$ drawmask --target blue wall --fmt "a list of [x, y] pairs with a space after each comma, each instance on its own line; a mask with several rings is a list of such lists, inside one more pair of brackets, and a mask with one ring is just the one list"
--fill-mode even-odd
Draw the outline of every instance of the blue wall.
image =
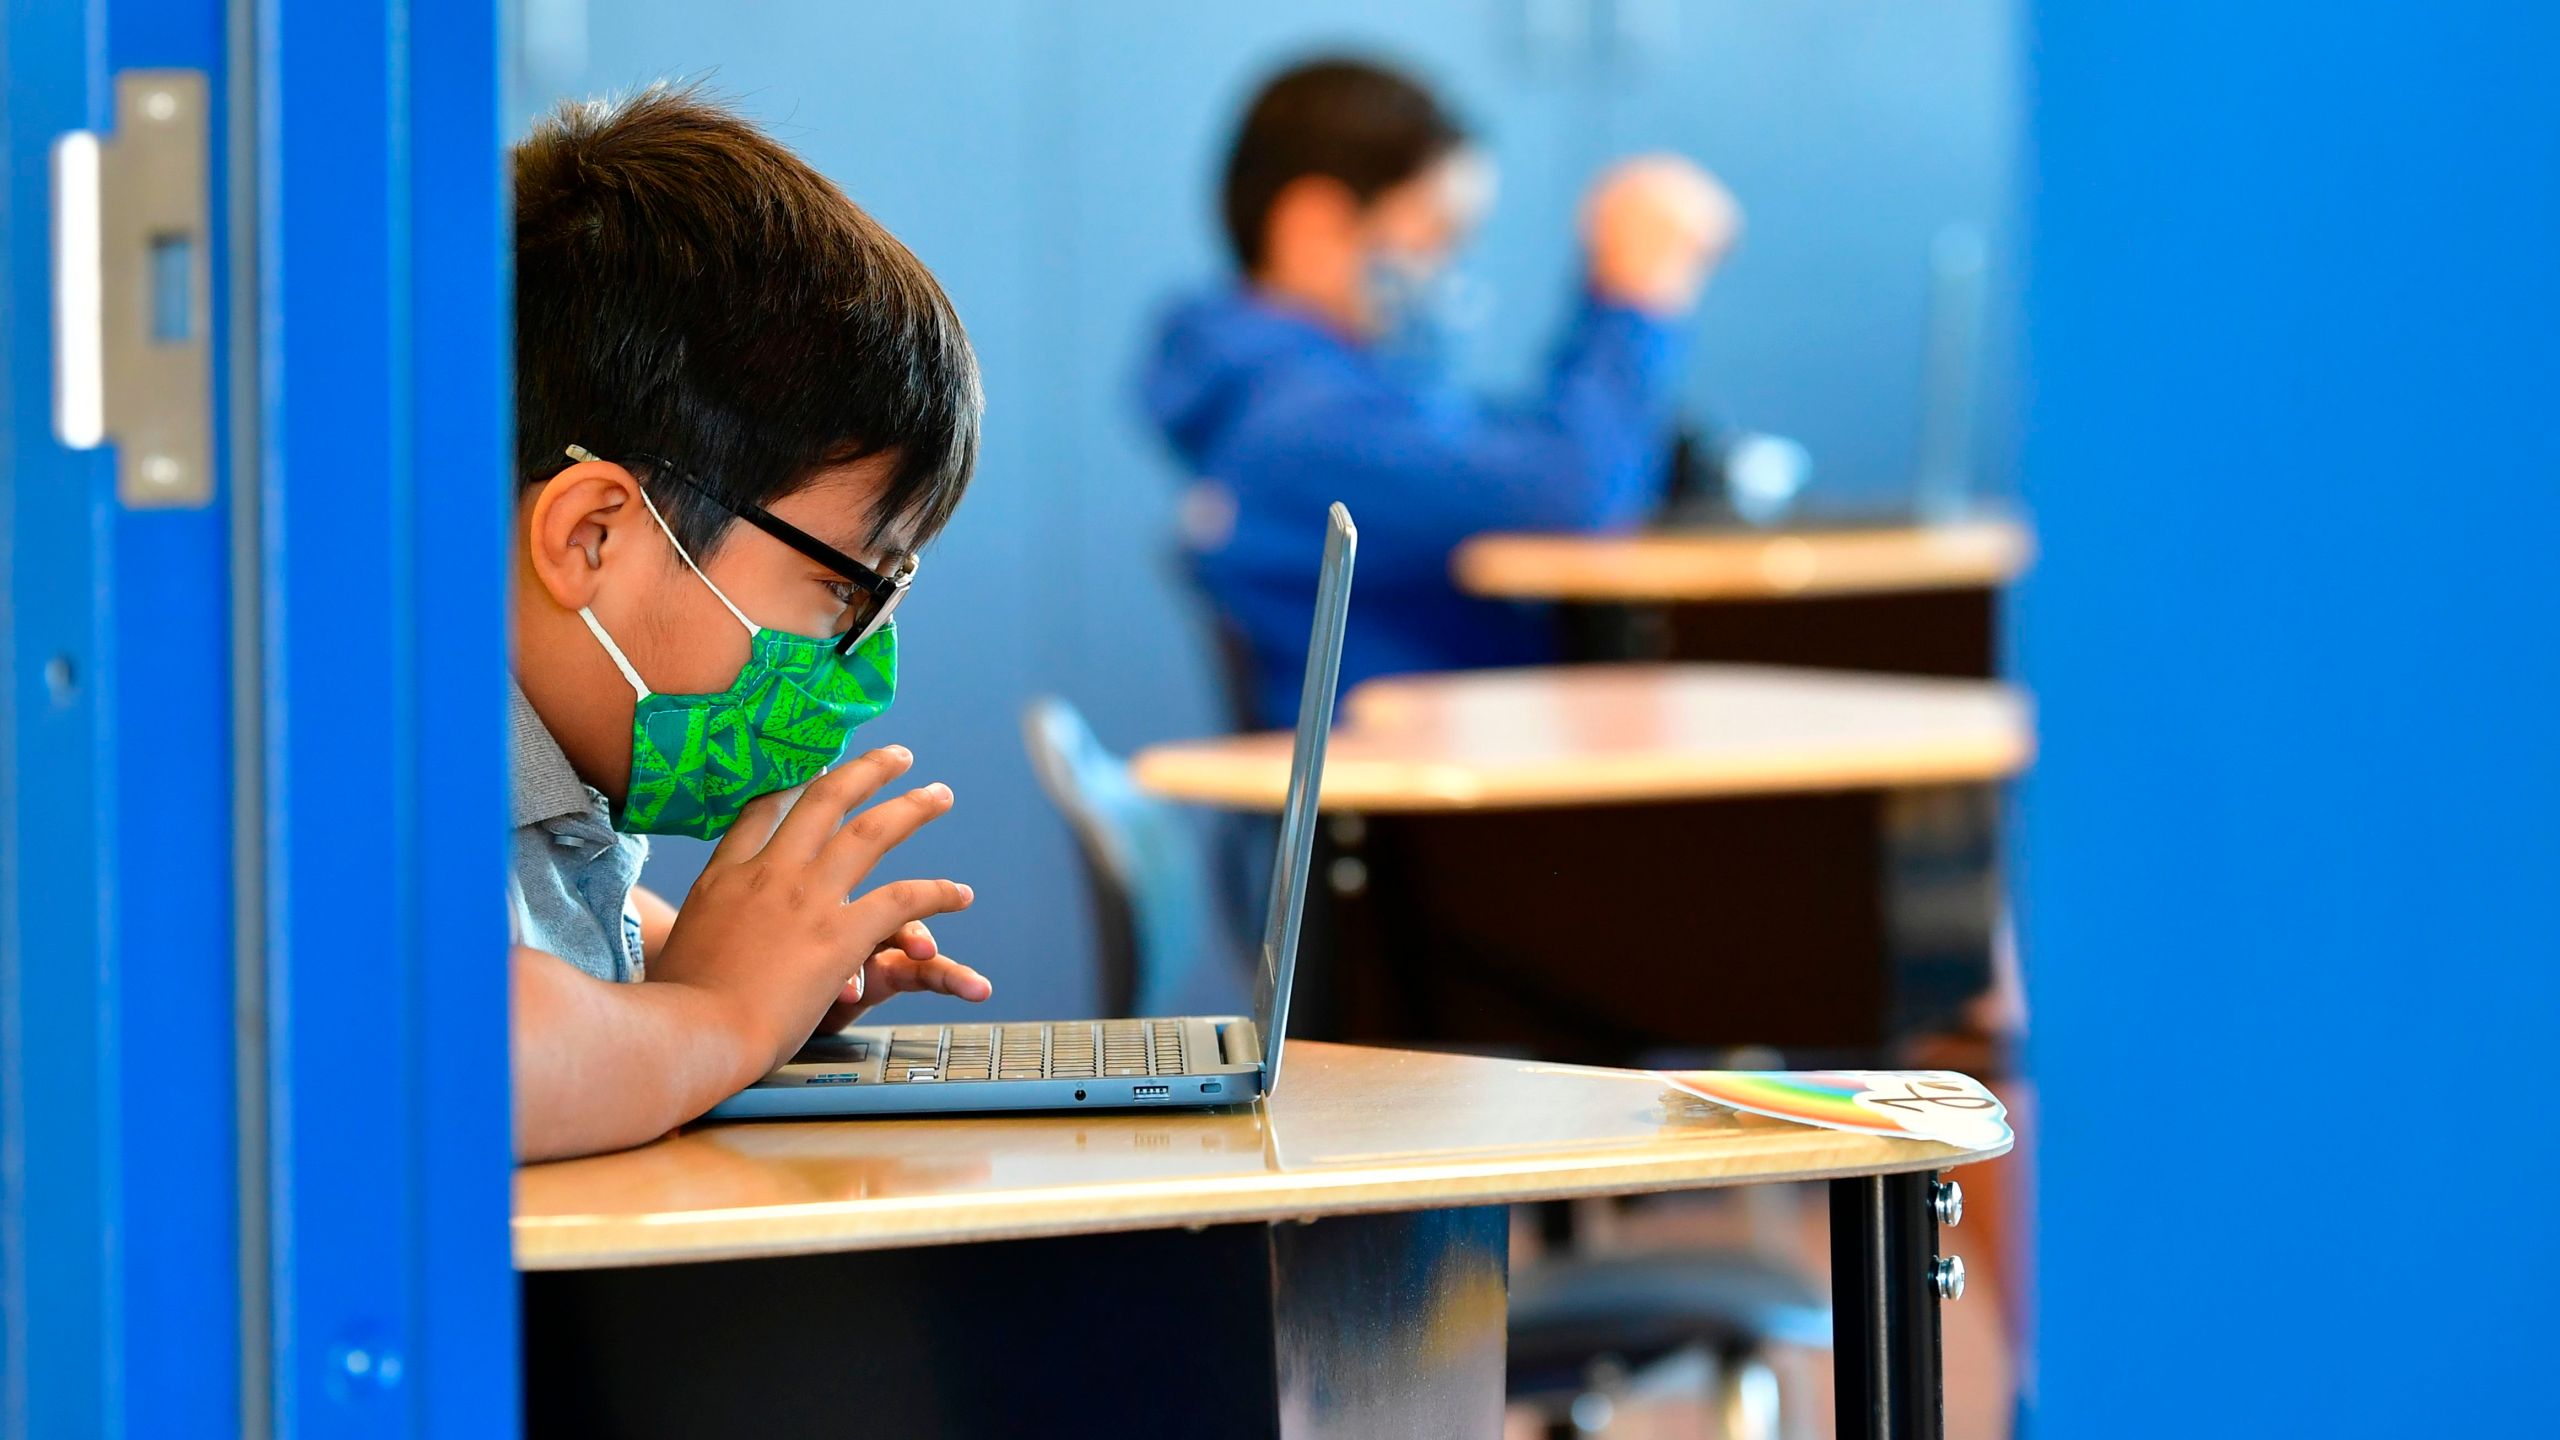
[[[1172, 293], [1222, 273], [1209, 187], [1238, 106], [1264, 72], [1318, 46], [1353, 46], [1407, 59], [1446, 86], [1502, 165], [1502, 202], [1477, 254], [1498, 303], [1473, 370], [1488, 383], [1524, 378], [1562, 309], [1576, 261], [1569, 216], [1593, 169], [1628, 149], [1675, 144], [1728, 174], [1752, 214], [1752, 234], [1708, 299], [1694, 393], [1703, 413], [1797, 435], [1813, 447], [1824, 490], [1846, 498], [1898, 489], [1913, 468], [1928, 244], [1946, 225], [1974, 226], [2001, 248], [2014, 131], [2012, 10], [2008, 0], [1582, 3], [1517, 0], [1338, 0], [1250, 7], [1142, 0], [1086, 6], [1006, 0], [961, 5], [525, 0], [520, 112], [553, 95], [618, 91], [664, 76], [705, 79], [808, 156], [913, 246], [947, 283], [983, 354], [990, 402], [982, 476], [904, 616], [910, 669], [884, 733], [916, 748], [920, 773], [953, 782], [959, 809], [899, 855], [900, 867], [975, 881], [979, 908], [945, 929], [954, 952], [991, 963], [1002, 1015], [1079, 1010], [1091, 1002], [1086, 921], [1070, 853], [1018, 753], [1013, 714], [1031, 693], [1053, 689], [1087, 708], [1106, 743], [1125, 749], [1221, 724], [1205, 647], [1174, 578], [1167, 510], [1177, 476], [1130, 413], [1127, 378], [1151, 317]], [[1985, 485], [2007, 485], [2003, 390], [1983, 396]], [[652, 868], [653, 883], [680, 894], [701, 852], [674, 842]]]
[[2037, 16], [2029, 490], [2048, 551], [2025, 596], [2022, 654], [2048, 745], [2025, 793], [2024, 922], [2043, 1100], [2043, 1433], [2065, 1436], [2546, 1434], [2551, 1299], [2560, 1286], [2547, 1063], [2560, 1010], [2560, 761], [2550, 710], [2560, 691], [2551, 545], [2560, 532], [2560, 445], [2552, 419], [2560, 334], [2560, 22], [2548, 6], [2261, 7], [2145, 0], [2048, 0]]

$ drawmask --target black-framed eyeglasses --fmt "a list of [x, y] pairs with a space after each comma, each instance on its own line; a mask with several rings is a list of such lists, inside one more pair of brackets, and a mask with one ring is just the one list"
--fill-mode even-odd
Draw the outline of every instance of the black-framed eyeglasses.
[[[918, 570], [918, 557], [905, 555], [893, 575], [885, 575], [751, 502], [735, 501], [718, 493], [684, 468], [660, 457], [635, 452], [627, 458], [674, 479], [731, 515], [758, 528], [839, 576], [862, 593], [863, 599], [854, 605], [852, 623], [831, 647], [839, 654], [848, 654], [886, 625], [904, 598]], [[567, 449], [572, 460], [591, 460], [599, 457], [574, 444]]]

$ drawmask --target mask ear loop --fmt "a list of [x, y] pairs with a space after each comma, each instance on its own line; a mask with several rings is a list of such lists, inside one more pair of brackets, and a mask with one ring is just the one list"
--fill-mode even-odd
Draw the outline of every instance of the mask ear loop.
[[[751, 640], [761, 629], [738, 608], [704, 573], [657, 509], [643, 485], [638, 492], [645, 508], [685, 565], [741, 625]], [[589, 626], [605, 644], [620, 668], [644, 698], [648, 693], [618, 649], [591, 616], [586, 616]], [[600, 458], [581, 445], [573, 444], [565, 447], [565, 452], [574, 462], [594, 462]]]
[[636, 699], [645, 701], [652, 694], [621, 649], [612, 639], [588, 607], [581, 607], [577, 613], [634, 691]]
[[[610, 636], [588, 607], [582, 606], [576, 613], [602, 647], [634, 692], [636, 700], [645, 701], [652, 693], [618, 645]], [[565, 446], [566, 453], [573, 461], [583, 463], [595, 461], [599, 458], [579, 444]]]
[[658, 511], [643, 487], [639, 495], [649, 513], [684, 563], [742, 626], [751, 640], [757, 634], [760, 628], [741, 611], [702, 571]]

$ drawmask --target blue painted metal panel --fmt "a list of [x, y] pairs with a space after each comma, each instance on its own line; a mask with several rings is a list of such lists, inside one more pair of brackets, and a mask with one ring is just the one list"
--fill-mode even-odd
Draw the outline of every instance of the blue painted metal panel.
[[407, 440], [414, 491], [405, 529], [414, 581], [416, 748], [419, 967], [410, 979], [421, 1035], [412, 1080], [422, 1104], [418, 1130], [420, 1219], [415, 1259], [425, 1290], [415, 1324], [421, 1432], [440, 1437], [505, 1437], [518, 1426], [515, 1279], [506, 1222], [511, 1208], [512, 1112], [504, 921], [499, 906], [510, 833], [501, 697], [507, 663], [513, 466], [511, 228], [502, 151], [497, 5], [423, 5], [408, 18], [410, 131], [410, 238], [414, 417]]
[[506, 1228], [508, 1167], [503, 696], [508, 354], [497, 7], [350, 5], [324, 0], [270, 0], [260, 14], [265, 547], [274, 1315], [277, 1430], [288, 1437], [506, 1434], [516, 1424], [512, 1295]]
[[2560, 993], [2552, 899], [2560, 863], [2560, 757], [2550, 717], [2560, 689], [2551, 539], [2560, 532], [2560, 269], [2559, 12], [2515, 3], [2358, 7], [2051, 0], [2037, 12], [2029, 488], [2048, 555], [2023, 594], [2022, 659], [2049, 739], [2024, 794], [2023, 929], [2042, 1105], [2042, 1432], [2060, 1436], [2517, 1435], [2549, 1430], [2547, 1322], [2560, 1271], [2550, 1220], [2556, 1166], [2542, 1107]]
[[117, 1418], [121, 1314], [114, 1226], [118, 1134], [102, 1077], [114, 1045], [106, 959], [112, 820], [95, 798], [111, 757], [111, 719], [94, 676], [111, 657], [98, 593], [106, 572], [104, 507], [113, 483], [108, 455], [66, 452], [53, 439], [49, 145], [56, 134], [97, 124], [96, 43], [84, 7], [10, 0], [0, 38], [0, 147], [8, 162], [0, 244], [5, 247], [5, 404], [0, 404], [0, 612], [0, 677], [0, 1008], [0, 1429], [14, 1435], [112, 1434]]
[[[236, 1434], [240, 1383], [238, 1116], [234, 1022], [232, 536], [228, 367], [216, 363], [212, 396], [217, 495], [206, 509], [128, 510], [112, 507], [112, 582], [104, 589], [115, 656], [103, 702], [113, 710], [104, 797], [116, 820], [112, 918], [118, 1043], [109, 1096], [118, 1113], [123, 1206], [123, 1419], [127, 1434], [146, 1437]], [[209, 77], [210, 274], [229, 272], [229, 237], [220, 215], [228, 159], [220, 122], [229, 101], [224, 5], [218, 0], [104, 0], [107, 72], [163, 67], [197, 70]], [[225, 356], [234, 316], [217, 283], [210, 339], [213, 355]]]
[[[237, 1154], [232, 988], [230, 479], [218, 462], [212, 503], [197, 509], [127, 511], [114, 502], [111, 452], [67, 453], [51, 437], [49, 147], [66, 130], [112, 131], [112, 71], [167, 66], [204, 72], [217, 116], [226, 102], [223, 8], [218, 0], [122, 0], [114, 5], [11, 4], [7, 16], [8, 332], [6, 583], [11, 652], [0, 871], [7, 875], [5, 984], [8, 1160], [4, 1427], [19, 1434], [220, 1435], [235, 1431], [239, 1380]], [[230, 331], [225, 295], [208, 296], [215, 353]], [[228, 251], [217, 205], [209, 246], [212, 274], [223, 274]], [[216, 376], [214, 455], [225, 455], [224, 389]], [[212, 194], [224, 184], [218, 126], [207, 147]]]

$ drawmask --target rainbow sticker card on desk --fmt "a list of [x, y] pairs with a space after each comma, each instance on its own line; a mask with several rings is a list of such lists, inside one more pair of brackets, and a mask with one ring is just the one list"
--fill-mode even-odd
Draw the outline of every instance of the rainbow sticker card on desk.
[[1932, 1140], [1973, 1149], [1993, 1147], [2013, 1138], [2003, 1103], [1975, 1079], [1952, 1071], [1662, 1071], [1662, 1078], [1679, 1089], [1716, 1104], [1762, 1116], [1855, 1133]]

